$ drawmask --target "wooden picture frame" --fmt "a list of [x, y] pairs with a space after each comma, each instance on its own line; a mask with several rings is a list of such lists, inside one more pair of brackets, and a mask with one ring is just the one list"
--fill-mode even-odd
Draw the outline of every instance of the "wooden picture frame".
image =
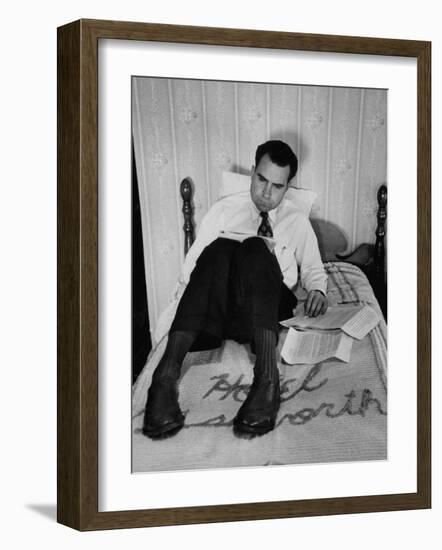
[[[431, 324], [431, 271], [430, 267], [431, 233], [430, 203], [431, 135], [431, 46], [430, 42], [323, 35], [93, 20], [79, 20], [58, 29], [58, 382], [58, 457], [58, 522], [80, 530], [91, 530], [338, 514], [426, 508], [431, 507], [431, 378], [430, 374]], [[417, 378], [417, 492], [381, 495], [206, 506], [98, 512], [98, 199], [98, 43], [99, 39], [152, 41], [176, 43], [343, 53], [411, 57], [417, 60], [418, 89], [417, 198], [418, 221], [417, 264], [418, 273]]]

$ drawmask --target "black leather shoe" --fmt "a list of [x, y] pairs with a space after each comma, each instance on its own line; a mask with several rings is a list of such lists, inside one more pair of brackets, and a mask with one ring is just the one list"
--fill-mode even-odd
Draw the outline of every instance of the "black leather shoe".
[[240, 434], [257, 435], [262, 435], [270, 431], [274, 428], [277, 415], [280, 405], [280, 390], [279, 377], [275, 381], [265, 380], [253, 381], [246, 399], [237, 414], [233, 422], [234, 431]]
[[184, 416], [179, 406], [177, 383], [173, 380], [165, 380], [152, 382], [148, 392], [143, 424], [143, 434], [153, 439], [158, 439], [172, 436], [178, 432], [184, 425]]

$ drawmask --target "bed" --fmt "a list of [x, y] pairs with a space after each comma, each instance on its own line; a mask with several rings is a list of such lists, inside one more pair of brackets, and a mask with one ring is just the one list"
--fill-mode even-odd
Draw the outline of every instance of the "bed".
[[[340, 232], [320, 220], [312, 219], [328, 279], [327, 297], [330, 305], [345, 304], [368, 304], [379, 313], [379, 324], [361, 340], [354, 342], [350, 362], [346, 363], [332, 359], [312, 365], [289, 365], [281, 360], [280, 354], [288, 329], [282, 329], [278, 345], [277, 355], [281, 381], [281, 405], [274, 430], [263, 436], [250, 439], [235, 437], [232, 428], [232, 421], [245, 397], [251, 381], [254, 358], [249, 346], [226, 340], [220, 349], [186, 354], [179, 385], [180, 406], [185, 416], [185, 427], [174, 437], [162, 440], [151, 440], [142, 434], [143, 413], [152, 374], [165, 349], [167, 334], [161, 334], [149, 355], [147, 362], [133, 387], [132, 410], [132, 472], [185, 470], [215, 468], [377, 460], [387, 460], [387, 346], [385, 260], [386, 186], [381, 186], [378, 192], [378, 206], [375, 244], [363, 244], [350, 254], [343, 254]], [[192, 222], [192, 181], [187, 177], [181, 184], [184, 220], [184, 244], [186, 253], [194, 240], [194, 228]], [[165, 315], [173, 316], [174, 307]], [[223, 190], [228, 192], [228, 181]], [[297, 297], [303, 299], [301, 290]]]

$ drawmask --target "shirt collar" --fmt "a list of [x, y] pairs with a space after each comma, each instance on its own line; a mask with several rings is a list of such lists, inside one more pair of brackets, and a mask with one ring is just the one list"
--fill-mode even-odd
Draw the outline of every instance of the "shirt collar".
[[[273, 224], [277, 222], [277, 216], [281, 205], [280, 204], [277, 208], [273, 209], [268, 212], [269, 216], [269, 218]], [[252, 200], [251, 204], [252, 220], [258, 220], [259, 217], [260, 219], [260, 212]]]

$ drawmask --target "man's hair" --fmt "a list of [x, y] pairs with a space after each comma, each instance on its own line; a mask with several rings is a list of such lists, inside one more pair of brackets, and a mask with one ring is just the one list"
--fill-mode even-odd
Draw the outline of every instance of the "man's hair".
[[281, 167], [289, 166], [290, 168], [288, 180], [289, 181], [295, 176], [298, 166], [298, 159], [288, 144], [279, 140], [270, 140], [258, 146], [256, 150], [255, 159], [255, 168], [257, 167], [261, 159], [264, 155], [268, 154], [272, 162]]

